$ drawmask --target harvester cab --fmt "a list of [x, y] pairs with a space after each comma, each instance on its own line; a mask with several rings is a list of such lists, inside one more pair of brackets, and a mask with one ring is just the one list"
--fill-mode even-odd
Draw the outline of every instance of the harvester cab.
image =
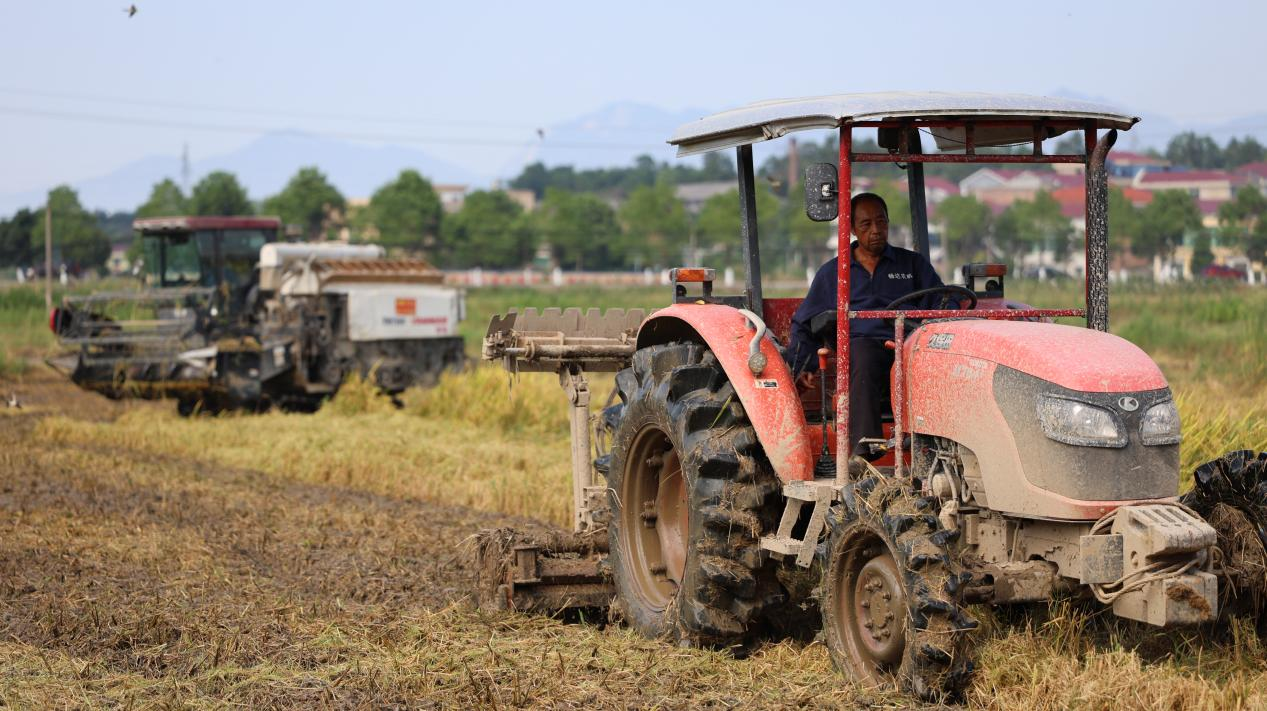
[[[1257, 531], [1265, 530], [1248, 494], [1267, 474], [1267, 457], [1240, 453], [1214, 467], [1181, 502], [1178, 496], [1180, 427], [1169, 385], [1156, 364], [1135, 345], [1108, 333], [1108, 151], [1137, 117], [1093, 103], [1019, 95], [884, 92], [764, 102], [711, 116], [681, 127], [670, 140], [683, 156], [734, 148], [737, 159], [745, 283], [742, 295], [715, 295], [711, 269], [673, 270], [674, 302], [634, 325], [629, 314], [513, 313], [490, 323], [484, 353], [512, 369], [557, 371], [572, 388], [591, 369], [615, 370], [617, 392], [588, 428], [574, 407], [573, 444], [577, 541], [565, 546], [508, 539], [485, 552], [514, 552], [516, 565], [486, 558], [481, 599], [499, 607], [540, 608], [539, 601], [593, 605], [603, 581], [622, 619], [641, 633], [694, 644], [743, 648], [771, 628], [786, 629], [796, 610], [818, 609], [832, 660], [847, 676], [868, 684], [894, 684], [930, 700], [956, 696], [970, 680], [972, 621], [965, 605], [1031, 602], [1068, 594], [1098, 600], [1119, 616], [1163, 627], [1216, 622], [1229, 602], [1261, 599], [1238, 591], [1216, 564], [1218, 537], [1232, 535], [1204, 518], [1219, 503], [1233, 508]], [[930, 256], [925, 164], [1067, 164], [1080, 168], [1086, 187], [1085, 300], [1062, 309], [1035, 308], [1005, 299], [1005, 266], [978, 262], [961, 267], [962, 285], [939, 286], [939, 308], [923, 308], [915, 294], [875, 311], [850, 309], [852, 167], [864, 163], [893, 163], [906, 170], [914, 251]], [[812, 323], [823, 336], [821, 391], [799, 394], [783, 354], [799, 299], [763, 297], [752, 145], [806, 128], [838, 131], [839, 162], [809, 166], [805, 174], [807, 216], [837, 225], [837, 304]], [[888, 319], [893, 325], [892, 412], [885, 436], [868, 444], [884, 457], [872, 462], [849, 457], [850, 323], [859, 319]], [[1047, 140], [1081, 131], [1084, 149], [1075, 154], [1047, 153]], [[879, 150], [857, 150], [859, 131], [875, 131]], [[566, 596], [569, 579], [588, 585], [584, 599]], [[597, 565], [579, 577], [587, 550]]]
[[192, 224], [187, 218], [154, 218], [137, 220], [134, 225], [141, 242], [144, 279], [147, 286], [160, 289], [210, 289], [208, 315], [225, 323], [231, 322], [245, 310], [247, 296], [259, 281], [257, 265], [261, 248], [266, 244], [277, 241], [280, 222], [274, 218], [205, 218]]

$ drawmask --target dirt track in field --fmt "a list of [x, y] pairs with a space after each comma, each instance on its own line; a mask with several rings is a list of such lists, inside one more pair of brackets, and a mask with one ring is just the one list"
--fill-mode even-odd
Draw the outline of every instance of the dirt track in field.
[[[480, 528], [499, 525], [540, 528], [540, 524], [492, 513], [280, 480], [254, 471], [229, 469], [195, 460], [153, 456], [127, 450], [46, 446], [35, 440], [36, 418], [51, 414], [110, 421], [128, 407], [171, 407], [170, 403], [115, 404], [38, 373], [16, 389], [23, 407], [0, 417], [0, 641], [40, 655], [61, 653], [95, 671], [149, 679], [194, 678], [200, 670], [268, 664], [314, 666], [332, 662], [323, 647], [296, 642], [314, 637], [311, 626], [371, 628], [459, 603], [473, 590], [474, 576], [462, 543]], [[296, 688], [282, 696], [247, 697], [246, 702], [304, 705], [308, 692]], [[357, 705], [356, 695], [336, 705]]]

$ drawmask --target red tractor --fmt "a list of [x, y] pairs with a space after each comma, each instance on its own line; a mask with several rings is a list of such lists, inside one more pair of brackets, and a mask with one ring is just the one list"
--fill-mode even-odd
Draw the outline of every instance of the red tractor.
[[[1230, 548], [1266, 560], [1267, 456], [1237, 451], [1198, 470], [1195, 491], [1178, 498], [1180, 421], [1165, 377], [1144, 351], [1108, 332], [1107, 152], [1139, 119], [1102, 105], [1032, 96], [888, 92], [765, 102], [707, 117], [680, 128], [670, 141], [684, 155], [736, 148], [747, 283], [741, 296], [714, 295], [712, 269], [673, 269], [674, 303], [652, 314], [528, 310], [492, 320], [484, 352], [515, 370], [557, 371], [573, 402], [576, 536], [566, 540], [486, 539], [481, 602], [520, 610], [613, 604], [627, 623], [646, 636], [741, 650], [762, 634], [806, 623], [805, 612], [817, 607], [832, 660], [843, 673], [868, 684], [895, 684], [927, 700], [954, 697], [970, 681], [973, 621], [965, 606], [1045, 601], [1058, 594], [1095, 598], [1116, 615], [1161, 627], [1210, 623], [1233, 611], [1252, 614], [1264, 581], [1231, 573]], [[898, 163], [908, 174], [914, 249], [929, 257], [924, 163], [1063, 163], [1084, 165], [1086, 188], [1086, 305], [1063, 309], [1035, 309], [1005, 299], [1003, 264], [969, 264], [961, 270], [966, 284], [936, 289], [967, 298], [968, 309], [909, 309], [917, 294], [879, 311], [851, 311], [849, 282], [851, 167], [860, 162]], [[811, 220], [838, 221], [838, 305], [813, 323], [823, 338], [821, 391], [800, 394], [782, 354], [798, 299], [762, 298], [751, 144], [801, 129], [839, 130], [839, 165], [817, 164], [806, 171], [806, 207]], [[888, 318], [894, 322], [891, 425], [870, 447], [886, 456], [872, 464], [848, 457], [849, 321]], [[591, 422], [585, 371], [616, 371], [616, 394]], [[1044, 141], [1071, 131], [1084, 132], [1085, 153], [1045, 154]], [[881, 152], [855, 152], [854, 129], [874, 129]], [[1084, 318], [1086, 328], [1056, 324], [1055, 317]], [[939, 151], [924, 152], [922, 135], [931, 135]], [[996, 147], [1019, 145], [1033, 150], [1001, 152]]]

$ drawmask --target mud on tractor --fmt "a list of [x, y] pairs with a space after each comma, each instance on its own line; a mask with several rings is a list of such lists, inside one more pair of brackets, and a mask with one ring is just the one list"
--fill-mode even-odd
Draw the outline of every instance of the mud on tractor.
[[[682, 155], [736, 149], [746, 283], [741, 296], [714, 295], [712, 269], [673, 269], [674, 303], [646, 317], [636, 312], [523, 311], [492, 319], [483, 352], [512, 370], [557, 372], [572, 404], [575, 535], [545, 542], [492, 531], [484, 537], [480, 601], [492, 607], [533, 610], [612, 604], [624, 622], [647, 636], [742, 650], [761, 634], [807, 625], [804, 612], [818, 609], [825, 641], [837, 669], [863, 683], [896, 685], [927, 700], [955, 697], [971, 679], [974, 620], [966, 606], [1036, 602], [1062, 595], [1096, 600], [1117, 616], [1160, 627], [1215, 623], [1231, 613], [1257, 614], [1264, 580], [1235, 572], [1247, 555], [1262, 564], [1267, 516], [1267, 456], [1238, 451], [1198, 469], [1194, 491], [1178, 497], [1180, 421], [1167, 381], [1155, 363], [1135, 345], [1108, 333], [1107, 152], [1139, 119], [1097, 104], [1017, 95], [896, 93], [835, 96], [757, 103], [686, 124], [670, 139]], [[918, 309], [906, 299], [878, 312], [850, 310], [851, 166], [866, 162], [898, 163], [907, 171], [914, 249], [929, 256], [923, 168], [927, 162], [1084, 165], [1087, 209], [1085, 306], [1038, 310], [1006, 299], [1004, 264], [962, 266], [965, 285], [936, 289], [970, 297], [959, 308]], [[818, 392], [799, 393], [782, 354], [798, 299], [762, 298], [752, 144], [811, 127], [839, 130], [839, 162], [806, 169], [806, 209], [812, 220], [838, 220], [838, 308], [814, 319], [823, 344]], [[869, 443], [876, 461], [849, 456], [849, 322], [854, 319], [890, 319], [894, 325], [891, 411], [884, 438]], [[586, 372], [615, 371], [615, 394], [591, 421]], [[1086, 149], [1076, 155], [1046, 155], [1043, 141], [1071, 131], [1083, 131]], [[855, 151], [854, 130], [875, 129], [880, 152]], [[1084, 319], [1085, 327], [1055, 323], [1057, 317]], [[988, 148], [1018, 145], [1030, 151], [1003, 153]], [[924, 152], [924, 134], [941, 150]]]
[[279, 243], [280, 220], [267, 217], [173, 217], [136, 220], [134, 226], [144, 246], [145, 286], [141, 290], [66, 297], [50, 318], [50, 326], [67, 352], [48, 361], [78, 385], [113, 398], [175, 398], [181, 414], [226, 409], [255, 409], [275, 405], [290, 409], [311, 409], [335, 393], [348, 375], [358, 373], [391, 394], [434, 381], [444, 369], [460, 367], [466, 358], [457, 326], [464, 308], [462, 292], [444, 285], [442, 273], [418, 259], [385, 259], [382, 246], [329, 243]]

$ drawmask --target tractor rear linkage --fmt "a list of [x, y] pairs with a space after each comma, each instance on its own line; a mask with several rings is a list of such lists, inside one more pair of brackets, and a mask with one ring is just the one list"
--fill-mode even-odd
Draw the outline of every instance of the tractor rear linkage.
[[493, 608], [526, 611], [557, 611], [572, 608], [603, 608], [609, 604], [614, 591], [600, 567], [607, 548], [606, 522], [609, 514], [606, 487], [594, 484], [594, 434], [600, 423], [591, 417], [588, 372], [615, 372], [628, 366], [636, 347], [635, 336], [646, 314], [640, 309], [587, 310], [554, 308], [538, 312], [535, 308], [492, 318], [483, 345], [484, 360], [501, 359], [507, 372], [556, 372], [570, 404], [571, 454], [573, 481], [573, 534], [534, 538], [502, 529], [480, 532], [477, 547], [480, 603]]

